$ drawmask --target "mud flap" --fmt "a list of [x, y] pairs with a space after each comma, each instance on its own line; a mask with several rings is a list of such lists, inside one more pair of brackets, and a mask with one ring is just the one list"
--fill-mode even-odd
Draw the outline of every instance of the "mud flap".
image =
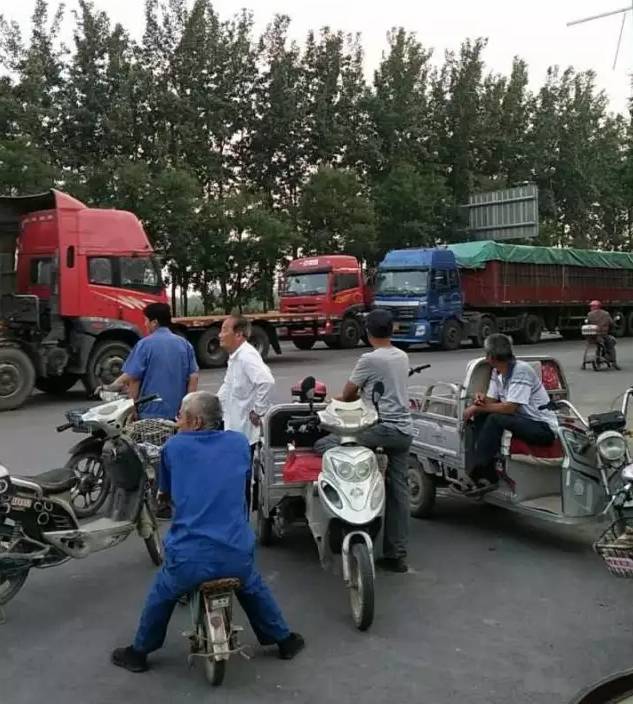
[[350, 546], [352, 543], [352, 539], [360, 539], [365, 542], [368, 550], [372, 568], [372, 575], [375, 580], [375, 571], [374, 558], [373, 543], [369, 535], [362, 531], [354, 531], [346, 535], [343, 540], [341, 553], [342, 557], [343, 576], [346, 587], [350, 587], [351, 572], [350, 563]]

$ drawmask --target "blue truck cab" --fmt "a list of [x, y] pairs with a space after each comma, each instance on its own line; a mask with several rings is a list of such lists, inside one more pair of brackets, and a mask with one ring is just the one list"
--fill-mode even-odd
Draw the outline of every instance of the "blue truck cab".
[[458, 268], [453, 252], [443, 248], [427, 249], [413, 249], [393, 250], [387, 253], [378, 266], [375, 289], [374, 306], [391, 310], [394, 318], [394, 341], [403, 347], [413, 344], [427, 343], [439, 345], [447, 349], [459, 348], [463, 333], [463, 299]]

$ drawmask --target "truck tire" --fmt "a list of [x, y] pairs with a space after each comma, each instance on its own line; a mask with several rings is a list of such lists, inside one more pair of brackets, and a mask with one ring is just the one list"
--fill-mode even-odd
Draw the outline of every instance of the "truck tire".
[[519, 341], [524, 344], [535, 344], [540, 341], [544, 326], [543, 319], [536, 315], [530, 314], [526, 316], [523, 328], [518, 335]]
[[126, 342], [119, 340], [105, 340], [96, 344], [93, 349], [88, 364], [88, 369], [84, 381], [88, 393], [92, 393], [98, 386], [112, 383], [119, 377], [122, 372], [123, 365], [131, 350], [131, 346]]
[[196, 353], [201, 367], [206, 368], [215, 368], [222, 367], [226, 364], [228, 357], [227, 353], [220, 347], [219, 340], [219, 328], [214, 326], [204, 331], [200, 336], [196, 344]]
[[462, 326], [456, 319], [446, 320], [442, 327], [440, 339], [440, 345], [443, 350], [456, 350], [460, 348], [462, 337]]
[[291, 339], [296, 348], [303, 351], [307, 351], [311, 350], [314, 345], [316, 341], [316, 337], [299, 337]]
[[0, 347], [0, 411], [12, 410], [20, 407], [33, 392], [36, 374], [32, 361], [26, 353], [16, 347]]
[[477, 335], [470, 337], [474, 347], [482, 348], [483, 347], [485, 339], [490, 335], [497, 332], [497, 327], [495, 319], [490, 316], [483, 316], [479, 321], [477, 328]]
[[270, 340], [267, 331], [262, 327], [258, 325], [253, 325], [249, 342], [259, 353], [264, 363], [268, 359], [270, 347]]
[[79, 375], [68, 373], [64, 373], [58, 376], [42, 377], [36, 379], [35, 386], [38, 390], [51, 395], [62, 395], [71, 389], [79, 379]]
[[361, 337], [362, 331], [361, 325], [359, 323], [355, 318], [350, 317], [344, 319], [341, 323], [339, 334], [340, 346], [343, 349], [351, 349], [357, 347]]

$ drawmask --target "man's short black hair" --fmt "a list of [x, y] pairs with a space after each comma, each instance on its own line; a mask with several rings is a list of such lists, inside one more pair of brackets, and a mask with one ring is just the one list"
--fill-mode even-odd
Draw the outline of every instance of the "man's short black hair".
[[378, 339], [390, 339], [393, 334], [393, 318], [392, 313], [388, 310], [379, 308], [370, 312], [366, 319], [366, 328], [369, 336]]
[[160, 303], [156, 302], [148, 305], [144, 308], [143, 312], [146, 318], [151, 321], [155, 319], [160, 327], [167, 327], [171, 325], [171, 310], [169, 305], [165, 303]]

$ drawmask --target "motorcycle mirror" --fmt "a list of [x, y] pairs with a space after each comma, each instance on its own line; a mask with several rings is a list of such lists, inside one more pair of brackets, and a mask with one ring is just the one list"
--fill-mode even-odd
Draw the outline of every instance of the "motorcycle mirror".
[[316, 379], [312, 376], [308, 376], [303, 379], [301, 383], [301, 390], [302, 394], [306, 399], [311, 401], [314, 397], [314, 393], [316, 385]]

